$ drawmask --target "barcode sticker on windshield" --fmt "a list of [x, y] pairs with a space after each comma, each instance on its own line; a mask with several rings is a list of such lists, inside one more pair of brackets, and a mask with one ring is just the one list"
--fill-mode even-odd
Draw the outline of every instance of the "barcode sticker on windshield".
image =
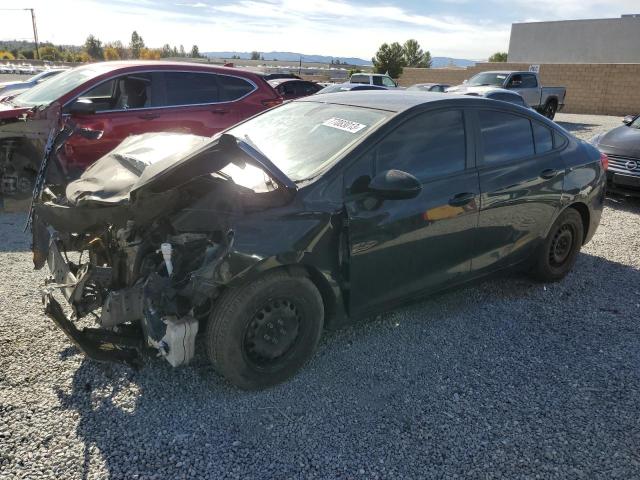
[[351, 133], [356, 133], [365, 128], [367, 125], [362, 124], [355, 122], [338, 118], [336, 116], [324, 121], [322, 125], [334, 128], [345, 131]]

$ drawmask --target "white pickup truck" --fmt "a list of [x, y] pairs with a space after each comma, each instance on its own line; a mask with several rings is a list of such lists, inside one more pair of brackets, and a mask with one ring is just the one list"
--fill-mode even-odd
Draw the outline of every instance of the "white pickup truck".
[[566, 92], [566, 87], [542, 87], [537, 73], [522, 71], [486, 71], [476, 75], [461, 85], [450, 87], [446, 92], [457, 93], [479, 93], [488, 88], [503, 88], [516, 92], [521, 95], [526, 103], [548, 118], [553, 119], [557, 111], [563, 109]]
[[390, 76], [383, 74], [356, 73], [356, 74], [351, 75], [349, 83], [356, 84], [362, 84], [379, 86], [388, 88], [389, 89], [397, 88], [399, 86], [397, 84]]

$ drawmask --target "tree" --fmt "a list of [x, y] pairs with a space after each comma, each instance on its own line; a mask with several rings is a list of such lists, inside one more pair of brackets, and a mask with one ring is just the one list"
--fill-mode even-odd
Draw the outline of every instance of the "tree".
[[101, 41], [91, 34], [87, 38], [84, 45], [84, 50], [87, 54], [91, 60], [104, 60], [104, 54]]
[[119, 59], [123, 60], [129, 58], [129, 53], [128, 49], [124, 46], [120, 40], [116, 40], [105, 45], [105, 48], [109, 47], [115, 49], [117, 52]]
[[178, 56], [181, 57], [186, 57], [186, 55], [185, 50], [183, 45], [180, 45], [179, 50]]
[[199, 49], [197, 45], [193, 45], [190, 53], [190, 57], [195, 58], [199, 58], [201, 57], [199, 51]]
[[120, 56], [117, 49], [111, 46], [108, 46], [104, 48], [104, 59], [108, 61], [119, 60], [120, 60]]
[[168, 44], [164, 44], [161, 51], [161, 57], [164, 58], [170, 57], [173, 56], [171, 46]]
[[252, 51], [250, 57], [251, 60], [260, 60], [260, 52], [256, 51]]
[[143, 48], [146, 48], [142, 37], [134, 30], [132, 33], [129, 47], [131, 52], [131, 57], [135, 59], [140, 58], [140, 53]]
[[45, 60], [51, 61], [55, 61], [62, 60], [63, 56], [61, 51], [54, 47], [49, 45], [39, 48], [40, 59]]
[[402, 72], [405, 65], [404, 61], [403, 48], [399, 43], [395, 42], [390, 45], [386, 43], [383, 43], [372, 60], [376, 73], [388, 73], [393, 78], [397, 78]]
[[7, 60], [14, 60], [15, 58], [15, 57], [11, 52], [7, 51], [0, 51], [0, 59]]
[[497, 62], [495, 63], [502, 62], [507, 62], [507, 52], [497, 52], [492, 55], [491, 56], [488, 61], [491, 62]]
[[413, 39], [408, 39], [403, 46], [403, 55], [406, 67], [427, 68], [431, 68], [431, 55], [429, 51], [423, 52], [417, 40]]
[[161, 49], [157, 49], [141, 48], [139, 57], [140, 59], [149, 60], [157, 60], [161, 58]]

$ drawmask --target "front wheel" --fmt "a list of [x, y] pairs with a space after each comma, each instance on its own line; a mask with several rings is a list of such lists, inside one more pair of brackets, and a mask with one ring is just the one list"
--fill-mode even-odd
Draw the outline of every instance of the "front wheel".
[[256, 389], [265, 388], [284, 381], [292, 376], [308, 361], [315, 351], [323, 329], [324, 311], [322, 299], [315, 285], [307, 277], [294, 277], [282, 270], [266, 275], [241, 287], [227, 290], [217, 301], [206, 328], [205, 339], [208, 357], [218, 372], [233, 384], [243, 389]]
[[563, 279], [574, 265], [583, 242], [584, 230], [581, 216], [574, 208], [567, 208], [556, 220], [550, 230], [544, 242], [539, 249], [534, 260], [532, 275], [541, 282], [554, 282]]

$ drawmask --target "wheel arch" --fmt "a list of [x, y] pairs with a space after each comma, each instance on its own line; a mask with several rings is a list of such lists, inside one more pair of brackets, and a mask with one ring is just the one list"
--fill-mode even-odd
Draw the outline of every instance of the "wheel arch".
[[583, 228], [583, 235], [582, 244], [584, 245], [586, 239], [589, 238], [590, 218], [591, 215], [587, 206], [587, 205], [581, 202], [574, 202], [567, 206], [563, 211], [564, 211], [568, 208], [572, 208], [577, 211], [580, 215], [582, 220]]

